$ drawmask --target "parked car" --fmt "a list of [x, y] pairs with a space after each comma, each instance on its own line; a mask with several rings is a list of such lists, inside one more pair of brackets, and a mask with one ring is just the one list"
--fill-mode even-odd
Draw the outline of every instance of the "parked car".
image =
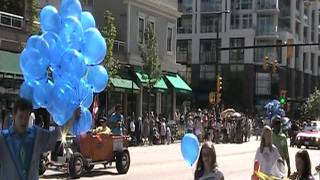
[[305, 146], [306, 148], [313, 147], [320, 149], [320, 122], [314, 121], [311, 122], [311, 123], [306, 126], [305, 127], [302, 131], [297, 134], [295, 144], [298, 148], [301, 148], [301, 146]]

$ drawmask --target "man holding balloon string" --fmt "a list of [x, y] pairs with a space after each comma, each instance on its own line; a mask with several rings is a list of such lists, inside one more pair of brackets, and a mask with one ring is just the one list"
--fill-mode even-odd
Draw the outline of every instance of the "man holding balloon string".
[[68, 130], [71, 126], [69, 126], [79, 119], [80, 112], [80, 108], [77, 109], [66, 125], [60, 128], [57, 128], [53, 131], [49, 131], [36, 126], [28, 127], [28, 123], [30, 115], [33, 109], [32, 103], [28, 100], [22, 98], [17, 100], [14, 106], [13, 111], [13, 116], [14, 118], [13, 125], [8, 129], [1, 131], [0, 136], [0, 179], [6, 179], [9, 177], [16, 180], [23, 179], [38, 179], [38, 174], [40, 158], [40, 154], [51, 150], [55, 147], [61, 128], [64, 131]]

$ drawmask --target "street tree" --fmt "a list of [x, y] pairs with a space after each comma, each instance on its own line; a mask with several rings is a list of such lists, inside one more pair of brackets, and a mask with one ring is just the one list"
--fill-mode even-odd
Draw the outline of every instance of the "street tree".
[[104, 14], [104, 25], [102, 31], [101, 31], [103, 36], [105, 39], [107, 46], [107, 55], [104, 60], [104, 64], [107, 69], [108, 69], [108, 73], [110, 77], [116, 77], [120, 68], [120, 64], [118, 60], [117, 59], [113, 57], [113, 47], [114, 45], [117, 32], [117, 29], [115, 23], [115, 19], [110, 11], [106, 10]]
[[31, 34], [36, 35], [34, 34], [39, 34], [40, 30], [39, 19], [40, 5], [38, 0], [32, 0], [31, 5], [31, 18], [29, 24], [30, 22], [31, 30]]
[[140, 55], [142, 59], [143, 63], [143, 70], [147, 75], [147, 77], [142, 77], [147, 80], [148, 102], [148, 112], [150, 112], [150, 106], [151, 92], [154, 87], [156, 83], [161, 77], [161, 66], [158, 53], [158, 45], [155, 33], [154, 26], [153, 27], [151, 23], [149, 23], [146, 30], [145, 37], [145, 44], [140, 44], [139, 47]]
[[311, 93], [307, 100], [303, 106], [303, 112], [304, 116], [315, 119], [318, 119], [320, 116], [320, 110], [319, 112], [320, 106], [320, 90], [316, 89], [315, 90], [312, 94]]

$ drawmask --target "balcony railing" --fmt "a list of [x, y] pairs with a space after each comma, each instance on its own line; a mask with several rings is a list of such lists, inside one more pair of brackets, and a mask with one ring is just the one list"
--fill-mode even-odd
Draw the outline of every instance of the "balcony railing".
[[115, 40], [113, 48], [113, 54], [114, 58], [116, 58], [121, 61], [124, 61], [126, 57], [127, 53], [126, 54], [127, 50], [126, 52], [127, 44], [125, 42], [117, 40]]
[[3, 26], [4, 26], [17, 29], [22, 29], [24, 24], [24, 18], [21, 16], [16, 15], [14, 14], [8, 13], [1, 11], [0, 12], [0, 25]]

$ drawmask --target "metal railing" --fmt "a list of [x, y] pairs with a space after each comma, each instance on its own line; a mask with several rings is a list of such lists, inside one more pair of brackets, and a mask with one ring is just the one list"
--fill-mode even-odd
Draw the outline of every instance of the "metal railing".
[[0, 25], [3, 26], [4, 26], [17, 29], [22, 29], [24, 24], [24, 17], [17, 15], [0, 11]]
[[113, 56], [116, 58], [120, 60], [120, 61], [125, 59], [127, 54], [127, 49], [126, 51], [127, 46], [126, 42], [121, 41], [117, 40], [115, 40], [113, 48]]

